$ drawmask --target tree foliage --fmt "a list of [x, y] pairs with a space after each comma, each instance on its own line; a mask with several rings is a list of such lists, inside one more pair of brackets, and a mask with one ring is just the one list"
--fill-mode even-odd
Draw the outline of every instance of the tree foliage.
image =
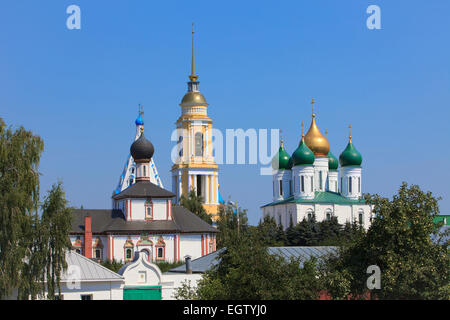
[[368, 266], [375, 265], [381, 269], [381, 289], [374, 289], [371, 293], [372, 298], [385, 299], [449, 299], [450, 270], [447, 244], [433, 242], [432, 238], [438, 231], [438, 227], [433, 222], [433, 218], [439, 213], [438, 200], [432, 196], [431, 192], [424, 192], [416, 185], [409, 186], [404, 182], [397, 193], [391, 201], [378, 195], [372, 196], [367, 196], [367, 201], [372, 204], [375, 217], [366, 235], [346, 247], [343, 247], [338, 258], [329, 259], [324, 273], [328, 279], [330, 293], [336, 298], [344, 298], [350, 296], [354, 298], [360, 297], [368, 292], [366, 281], [369, 275], [366, 273]]
[[[278, 299], [317, 299], [321, 288], [320, 281], [317, 277], [316, 263], [314, 260], [302, 261], [295, 259], [288, 261], [279, 256], [269, 254], [260, 234], [255, 230], [234, 237], [233, 241], [229, 241], [226, 248], [219, 254], [220, 262], [216, 267], [207, 271], [199, 282], [195, 298], [203, 300], [236, 300], [253, 299], [257, 300]], [[193, 293], [185, 288], [185, 291], [190, 293], [191, 300]]]
[[196, 191], [192, 188], [186, 198], [183, 194], [180, 198], [180, 205], [184, 207], [196, 215], [209, 224], [212, 224], [212, 220], [211, 217], [206, 211], [203, 206], [203, 199], [202, 197], [197, 195]]
[[248, 231], [248, 220], [246, 210], [241, 208], [236, 208], [235, 206], [228, 203], [229, 204], [220, 204], [219, 209], [217, 224], [217, 228], [219, 232], [216, 239], [217, 243], [217, 249], [228, 246], [228, 243], [232, 242], [236, 239], [241, 235], [245, 236]]
[[[68, 237], [71, 216], [65, 199], [61, 184], [54, 185], [42, 205], [42, 217], [39, 216], [39, 199], [40, 193], [38, 168], [41, 154], [44, 146], [42, 139], [21, 127], [15, 131], [5, 125], [0, 117], [0, 299], [11, 296], [13, 289], [17, 289], [17, 298], [22, 299], [35, 298], [43, 294], [47, 284], [50, 298], [55, 298], [55, 291], [59, 289], [60, 272], [65, 268], [65, 250], [71, 246]], [[46, 275], [49, 282], [44, 282]]]
[[40, 226], [40, 233], [43, 235], [41, 239], [43, 252], [46, 253], [45, 261], [46, 279], [48, 295], [48, 299], [56, 299], [56, 292], [60, 295], [60, 274], [67, 269], [67, 265], [65, 257], [66, 251], [71, 249], [71, 243], [68, 235], [70, 231], [72, 220], [71, 209], [68, 208], [61, 182], [53, 185], [46, 198], [42, 207], [42, 214]]

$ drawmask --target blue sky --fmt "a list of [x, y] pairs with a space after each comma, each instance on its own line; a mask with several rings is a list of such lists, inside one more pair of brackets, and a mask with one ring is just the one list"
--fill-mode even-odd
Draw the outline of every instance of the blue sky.
[[[353, 143], [363, 156], [363, 191], [391, 197], [404, 180], [442, 197], [441, 213], [450, 214], [449, 165], [450, 44], [448, 40], [450, 2], [445, 0], [421, 1], [194, 1], [38, 1], [8, 0], [0, 3], [0, 117], [15, 128], [22, 125], [44, 138], [45, 148], [41, 161], [41, 186], [43, 193], [60, 178], [63, 182], [71, 205], [89, 208], [110, 208], [110, 196], [116, 185], [134, 136], [138, 103], [144, 104], [146, 133], [155, 146], [155, 160], [166, 188], [171, 189], [170, 168], [171, 133], [180, 114], [179, 103], [185, 92], [190, 68], [191, 22], [196, 23], [196, 58], [201, 90], [210, 105], [208, 111], [217, 129], [238, 128], [283, 128], [286, 150], [292, 154], [300, 138], [300, 122], [311, 123], [311, 97], [316, 99], [317, 124], [323, 133], [327, 128], [332, 152], [338, 157], [348, 142], [348, 123], [352, 124]], [[259, 175], [259, 165], [223, 165], [219, 167], [222, 197], [230, 197], [248, 210], [251, 224], [257, 223], [260, 216], [260, 206], [271, 201], [271, 177]], [[82, 15], [81, 30], [68, 30], [66, 8], [72, 4], [80, 5]], [[368, 30], [366, 9], [371, 3], [381, 7], [381, 30]]]

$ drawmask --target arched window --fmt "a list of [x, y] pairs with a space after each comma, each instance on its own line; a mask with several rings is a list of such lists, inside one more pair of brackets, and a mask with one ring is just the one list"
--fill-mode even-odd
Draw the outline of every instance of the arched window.
[[302, 174], [301, 179], [301, 192], [304, 192], [305, 191], [304, 182], [304, 177]]
[[283, 187], [282, 180], [279, 180], [279, 195], [282, 196], [283, 194]]
[[319, 171], [319, 190], [322, 190], [323, 189], [322, 184], [323, 186], [323, 172], [321, 171]]
[[102, 260], [103, 246], [102, 242], [100, 238], [101, 237], [97, 237], [93, 246], [94, 256], [95, 259]]
[[165, 259], [165, 243], [162, 237], [160, 237], [156, 245], [156, 259], [159, 261], [164, 261]]
[[183, 136], [179, 136], [178, 145], [179, 143], [179, 156], [182, 157], [183, 155], [183, 147], [182, 143], [183, 139]]
[[153, 218], [153, 203], [150, 199], [145, 202], [145, 219], [148, 220], [152, 220]]
[[201, 132], [197, 132], [195, 135], [195, 156], [203, 156], [203, 135]]
[[349, 183], [348, 188], [350, 195], [352, 192], [352, 177], [349, 177], [348, 182]]
[[364, 213], [362, 209], [360, 209], [358, 215], [358, 221], [361, 226], [364, 224]]
[[331, 220], [332, 214], [331, 210], [329, 208], [326, 212], [326, 220], [329, 221]]
[[72, 247], [75, 251], [76, 252], [80, 254], [82, 254], [82, 243], [80, 237], [81, 236], [77, 236], [76, 240], [75, 241], [72, 246]]
[[125, 262], [127, 262], [131, 261], [134, 257], [134, 245], [131, 239], [132, 238], [128, 238], [125, 243], [124, 246], [124, 252]]
[[309, 221], [313, 219], [313, 213], [312, 209], [308, 209], [307, 214], [307, 220]]

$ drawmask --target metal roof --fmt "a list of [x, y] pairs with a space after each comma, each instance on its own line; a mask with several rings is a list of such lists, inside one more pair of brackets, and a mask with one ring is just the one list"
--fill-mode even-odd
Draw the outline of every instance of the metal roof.
[[154, 198], [172, 198], [176, 196], [171, 192], [156, 185], [149, 181], [138, 181], [120, 193], [112, 196], [112, 198], [117, 200], [127, 198], [145, 198], [149, 197]]
[[[301, 258], [300, 266], [302, 267], [302, 262], [308, 260], [313, 257], [320, 259], [329, 254], [337, 254], [338, 250], [338, 247], [330, 246], [317, 246], [313, 247], [268, 247], [269, 254], [274, 255], [278, 255], [288, 261], [292, 258]], [[214, 252], [191, 261], [192, 273], [203, 273], [220, 262], [219, 255], [222, 252], [227, 249], [223, 248]], [[186, 272], [186, 267], [185, 264], [177, 267], [169, 270], [169, 272]]]
[[312, 199], [305, 199], [299, 198], [295, 199], [293, 195], [285, 199], [269, 203], [261, 207], [261, 208], [283, 204], [292, 203], [331, 203], [354, 204], [365, 204], [365, 200], [361, 199], [355, 200], [346, 198], [339, 193], [327, 191], [325, 192], [319, 191], [315, 191], [315, 197]]
[[[117, 281], [121, 282], [124, 281], [124, 277], [106, 268], [94, 261], [83, 256], [71, 250], [66, 252], [66, 260], [68, 268], [66, 271], [61, 274], [61, 281], [65, 282], [77, 280], [84, 281]], [[78, 267], [80, 272], [79, 274], [80, 278], [77, 279], [78, 273], [73, 271], [73, 266]]]
[[180, 206], [173, 206], [173, 220], [131, 221], [126, 221], [121, 210], [102, 210], [76, 209], [72, 210], [73, 219], [71, 233], [84, 233], [84, 218], [90, 216], [92, 221], [91, 226], [93, 233], [122, 232], [170, 232], [193, 233], [215, 233], [219, 231], [207, 223], [196, 215], [185, 208]]

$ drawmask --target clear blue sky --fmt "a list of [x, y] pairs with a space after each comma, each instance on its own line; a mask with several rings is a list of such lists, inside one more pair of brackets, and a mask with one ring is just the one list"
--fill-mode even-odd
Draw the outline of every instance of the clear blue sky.
[[[300, 139], [300, 121], [310, 124], [311, 98], [315, 97], [318, 127], [324, 132], [328, 128], [332, 152], [338, 156], [346, 146], [349, 122], [352, 126], [353, 142], [363, 156], [363, 191], [391, 197], [404, 180], [442, 197], [441, 213], [450, 214], [449, 170], [450, 66], [449, 18], [450, 1], [206, 1], [100, 1], [76, 0], [42, 1], [4, 0], [0, 5], [0, 117], [15, 128], [21, 125], [44, 138], [45, 147], [40, 166], [42, 191], [46, 192], [57, 179], [62, 179], [70, 204], [87, 208], [110, 208], [111, 194], [116, 185], [134, 136], [138, 102], [144, 104], [146, 132], [155, 146], [155, 160], [166, 188], [171, 189], [170, 168], [171, 132], [180, 113], [179, 103], [185, 92], [190, 65], [191, 23], [196, 22], [196, 58], [201, 90], [210, 104], [208, 111], [216, 128], [283, 128], [286, 148], [291, 154]], [[259, 176], [259, 165], [221, 165], [220, 184], [223, 198], [230, 196], [249, 211], [250, 223], [255, 224], [260, 218], [260, 206], [272, 200], [271, 176]], [[82, 29], [78, 31], [66, 29], [66, 7], [71, 4], [80, 5], [82, 12]], [[371, 4], [380, 5], [382, 30], [368, 30], [366, 8]]]

